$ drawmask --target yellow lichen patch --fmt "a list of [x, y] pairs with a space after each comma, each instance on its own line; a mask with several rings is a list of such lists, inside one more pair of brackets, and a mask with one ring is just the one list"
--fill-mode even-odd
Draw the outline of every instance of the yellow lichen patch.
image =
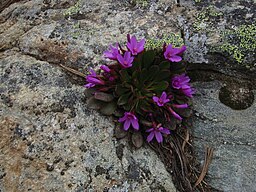
[[250, 25], [242, 25], [237, 28], [238, 29], [232, 30], [227, 30], [222, 34], [222, 38], [223, 44], [219, 46], [219, 50], [226, 52], [232, 56], [237, 62], [242, 63], [244, 60], [245, 55], [249, 52], [255, 52], [256, 46], [256, 37], [255, 39], [256, 33], [256, 27], [255, 23]]
[[151, 38], [147, 39], [145, 46], [146, 49], [162, 49], [164, 43], [168, 44], [172, 44], [175, 47], [179, 47], [183, 45], [184, 43], [183, 39], [178, 35], [173, 33], [171, 33], [168, 35], [163, 36], [163, 38], [159, 39], [155, 38]]

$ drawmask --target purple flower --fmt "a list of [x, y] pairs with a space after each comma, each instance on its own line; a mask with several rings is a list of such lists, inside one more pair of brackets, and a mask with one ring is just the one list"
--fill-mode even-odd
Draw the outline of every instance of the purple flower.
[[124, 56], [123, 56], [120, 54], [117, 55], [117, 59], [123, 68], [127, 68], [132, 67], [132, 63], [134, 59], [135, 58], [131, 56], [131, 52], [128, 52], [128, 51], [124, 53]]
[[189, 85], [190, 78], [183, 73], [184, 74], [174, 76], [172, 79], [172, 87], [176, 89], [187, 88]]
[[109, 73], [111, 71], [109, 67], [105, 65], [101, 65], [100, 69], [101, 69], [105, 72]]
[[90, 69], [90, 73], [92, 74], [87, 75], [86, 80], [86, 81], [89, 83], [85, 85], [86, 88], [90, 88], [95, 86], [96, 85], [103, 85], [106, 83], [98, 77], [97, 76], [96, 72], [94, 70]]
[[139, 42], [137, 42], [137, 40], [135, 36], [131, 36], [133, 37], [131, 39], [129, 35], [128, 36], [127, 48], [131, 51], [132, 55], [136, 55], [144, 50], [145, 40], [146, 39], [143, 39]]
[[176, 89], [180, 89], [183, 94], [191, 98], [195, 92], [195, 91], [189, 84], [190, 78], [184, 74], [180, 74], [182, 75], [177, 75], [172, 78], [172, 87]]
[[182, 46], [181, 48], [173, 48], [171, 44], [169, 45], [168, 45], [164, 53], [164, 57], [172, 62], [180, 62], [182, 59], [181, 55], [180, 57], [179, 55], [183, 53], [186, 49], [186, 46]]
[[168, 107], [169, 112], [177, 119], [180, 120], [182, 120], [182, 117], [178, 114], [170, 107]]
[[191, 88], [189, 85], [187, 88], [183, 88], [180, 90], [184, 93], [183, 94], [190, 98], [192, 98], [194, 93], [195, 93], [195, 89]]
[[163, 105], [171, 100], [167, 98], [167, 96], [166, 92], [162, 92], [162, 94], [160, 98], [155, 96], [153, 96], [153, 100], [156, 104], [157, 102], [157, 105], [161, 107], [161, 106], [165, 106]]
[[154, 127], [149, 129], [145, 132], [150, 132], [150, 133], [147, 138], [148, 143], [149, 142], [153, 140], [152, 139], [155, 137], [158, 143], [161, 143], [163, 141], [163, 137], [162, 134], [170, 134], [170, 130], [166, 128], [160, 127], [159, 128], [155, 127], [154, 129]]
[[103, 55], [105, 55], [103, 56], [112, 60], [117, 60], [117, 55], [121, 54], [120, 53], [119, 48], [119, 46], [117, 42], [115, 47], [111, 45], [109, 46], [110, 50], [106, 51], [105, 51]]
[[185, 109], [183, 108], [188, 108], [188, 104], [172, 104], [173, 107], [178, 108]]
[[135, 130], [139, 130], [139, 125], [137, 117], [131, 112], [125, 112], [124, 116], [117, 121], [122, 122], [124, 122], [124, 129], [126, 132], [129, 128], [132, 123], [132, 126]]

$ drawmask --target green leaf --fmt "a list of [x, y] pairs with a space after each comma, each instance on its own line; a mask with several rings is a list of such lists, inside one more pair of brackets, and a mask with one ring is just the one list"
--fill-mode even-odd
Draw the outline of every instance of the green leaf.
[[143, 111], [150, 112], [152, 111], [152, 108], [150, 104], [145, 100], [141, 100], [139, 107], [139, 108], [143, 110]]
[[128, 92], [130, 90], [128, 88], [124, 87], [121, 85], [117, 85], [115, 89], [116, 94], [118, 95], [122, 95]]
[[139, 78], [141, 82], [145, 82], [145, 81], [148, 77], [148, 70], [144, 68], [139, 75]]
[[155, 65], [154, 65], [150, 67], [148, 73], [148, 78], [146, 79], [154, 79], [154, 78], [158, 73], [159, 75], [159, 69], [160, 71], [159, 66]]
[[185, 70], [185, 64], [180, 62], [173, 62], [174, 63], [171, 63], [170, 69], [173, 73], [174, 71], [176, 75], [178, 73], [183, 73]]
[[163, 70], [159, 72], [154, 79], [155, 81], [170, 80], [171, 74], [172, 73], [168, 70]]
[[117, 107], [117, 104], [114, 102], [109, 102], [111, 103], [106, 103], [100, 110], [101, 113], [105, 115], [112, 115], [115, 111]]
[[142, 57], [142, 60], [144, 68], [147, 68], [151, 66], [152, 65], [155, 58], [155, 51], [153, 50], [148, 50], [150, 51], [145, 51]]
[[128, 73], [126, 69], [123, 69], [119, 71], [121, 78], [122, 81], [126, 82], [130, 82], [131, 81], [131, 77]]
[[121, 95], [118, 100], [117, 103], [119, 105], [123, 105], [129, 102], [128, 101], [128, 100], [131, 94], [132, 93], [126, 93], [128, 94]]
[[152, 90], [159, 92], [166, 90], [168, 88], [169, 84], [167, 81], [164, 81], [160, 82], [156, 84], [155, 84], [149, 89]]
[[94, 94], [94, 98], [98, 100], [100, 100], [105, 102], [109, 102], [113, 100], [114, 98], [112, 94], [108, 94], [103, 92], [97, 92]]
[[169, 71], [171, 64], [171, 63], [167, 61], [164, 61], [159, 64], [160, 69], [168, 69]]
[[143, 138], [140, 132], [134, 132], [132, 135], [132, 141], [133, 145], [137, 148], [140, 148], [143, 144]]

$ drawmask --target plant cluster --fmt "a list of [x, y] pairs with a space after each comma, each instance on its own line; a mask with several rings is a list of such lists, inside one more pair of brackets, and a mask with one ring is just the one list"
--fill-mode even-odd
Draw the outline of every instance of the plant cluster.
[[[87, 83], [85, 86], [90, 96], [88, 103], [89, 107], [97, 109], [102, 113], [106, 115], [113, 115], [118, 118], [117, 122], [120, 126], [122, 130], [131, 132], [135, 139], [139, 138], [140, 141], [144, 135], [149, 143], [155, 139], [159, 143], [179, 126], [181, 125], [183, 119], [191, 115], [190, 101], [195, 90], [189, 84], [190, 79], [185, 72], [185, 65], [182, 59], [182, 55], [186, 48], [185, 46], [178, 48], [173, 47], [173, 45], [164, 43], [162, 50], [154, 49], [145, 49], [145, 39], [139, 40], [134, 36], [127, 35], [127, 44], [122, 46], [118, 42], [114, 45], [110, 45], [109, 50], [104, 52], [104, 56], [110, 63], [101, 66], [97, 72], [90, 68], [90, 73], [86, 78]], [[141, 142], [134, 142], [134, 144], [141, 145]]]

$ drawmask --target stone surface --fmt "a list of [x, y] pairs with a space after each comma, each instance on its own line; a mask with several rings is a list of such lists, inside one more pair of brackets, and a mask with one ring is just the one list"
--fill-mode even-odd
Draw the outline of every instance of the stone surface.
[[88, 110], [86, 104], [82, 86], [71, 83], [67, 75], [59, 68], [29, 56], [14, 53], [0, 61], [0, 70], [1, 74], [0, 81], [1, 104], [0, 117], [0, 147], [1, 151], [0, 158], [0, 191], [86, 191], [175, 191], [170, 175], [165, 169], [163, 164], [151, 150], [146, 146], [138, 150], [131, 149], [126, 140], [118, 141], [113, 137], [114, 126], [110, 118], [102, 116], [95, 111]]
[[[224, 86], [222, 82], [218, 81], [212, 81], [214, 82], [200, 83], [196, 83], [194, 84], [197, 89], [197, 96], [194, 100], [194, 105], [196, 117], [194, 123], [194, 138], [195, 146], [198, 152], [199, 159], [203, 162], [205, 147], [209, 146], [214, 148], [214, 156], [211, 166], [210, 164], [209, 174], [210, 182], [212, 186], [223, 191], [238, 192], [244, 191], [253, 192], [256, 188], [255, 182], [256, 178], [255, 172], [256, 168], [256, 133], [255, 129], [256, 121], [255, 117], [256, 113], [256, 102], [246, 109], [242, 110], [234, 110], [220, 102], [219, 97], [219, 90]], [[255, 86], [253, 92], [255, 96], [256, 91]]]
[[[175, 191], [170, 175], [155, 154], [146, 146], [138, 150], [132, 149], [126, 139], [116, 140], [113, 136], [113, 124], [111, 120], [87, 108], [83, 88], [84, 80], [64, 71], [57, 65], [61, 63], [87, 74], [89, 67], [97, 67], [103, 62], [101, 55], [108, 45], [117, 41], [124, 42], [127, 33], [146, 38], [161, 37], [172, 32], [181, 34], [187, 47], [185, 59], [190, 62], [189, 69], [193, 80], [197, 81], [194, 85], [198, 90], [194, 100], [196, 116], [194, 124], [195, 143], [200, 161], [204, 155], [204, 145], [215, 146], [214, 162], [210, 168], [210, 182], [215, 188], [225, 191], [255, 191], [255, 131], [255, 101], [243, 110], [234, 110], [220, 102], [218, 94], [221, 88], [228, 85], [225, 78], [217, 78], [216, 74], [232, 77], [228, 83], [234, 83], [233, 78], [251, 85], [255, 84], [255, 1], [250, 0], [230, 1], [187, 0], [173, 1], [164, 0], [154, 1], [141, 0], [127, 1], [108, 0], [78, 1], [58, 0], [10, 1], [4, 0], [0, 7], [0, 152], [0, 191], [146, 191]], [[229, 96], [233, 99], [246, 97], [248, 91], [255, 90], [255, 86], [243, 88], [241, 97]], [[197, 70], [208, 74], [208, 79], [198, 77]]]

